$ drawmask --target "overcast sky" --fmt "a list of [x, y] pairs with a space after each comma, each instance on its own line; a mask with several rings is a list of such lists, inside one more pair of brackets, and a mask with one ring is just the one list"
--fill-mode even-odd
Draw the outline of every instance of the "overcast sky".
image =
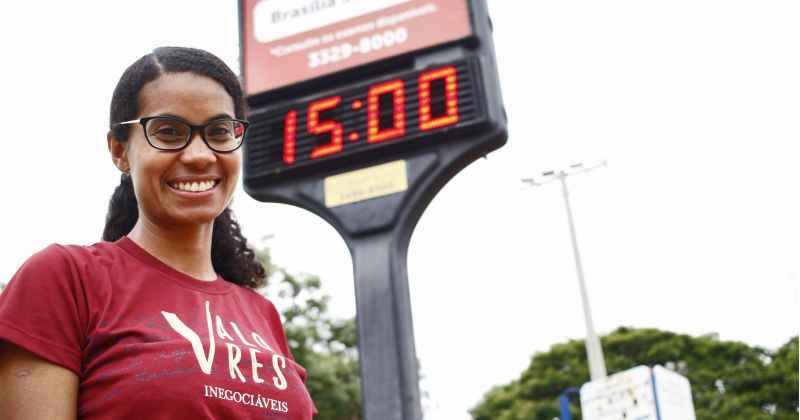
[[[489, 0], [510, 135], [507, 146], [468, 167], [440, 191], [423, 216], [412, 237], [408, 263], [417, 351], [425, 378], [427, 419], [468, 419], [466, 412], [493, 386], [516, 378], [534, 354], [564, 340], [582, 337], [585, 331], [562, 197], [557, 183], [533, 189], [522, 186], [520, 179], [578, 162], [608, 161], [608, 167], [569, 179], [577, 232], [597, 331], [605, 334], [620, 326], [652, 327], [690, 334], [718, 333], [720, 338], [775, 348], [797, 332], [800, 237], [800, 153], [800, 3], [793, 1], [529, 1]], [[111, 92], [125, 67], [158, 45], [182, 45], [208, 49], [238, 70], [237, 8], [232, 1], [171, 1], [119, 2], [5, 2], [0, 10], [3, 52], [0, 103], [4, 128], [0, 173], [4, 182], [0, 276], [5, 282], [28, 256], [52, 242], [90, 244], [99, 240], [108, 199], [119, 178], [104, 146]], [[351, 261], [346, 246], [332, 227], [306, 211], [282, 205], [258, 203], [239, 190], [234, 205], [246, 235], [254, 242], [269, 234], [275, 262], [292, 270], [320, 275], [332, 298], [336, 316], [355, 315]]]

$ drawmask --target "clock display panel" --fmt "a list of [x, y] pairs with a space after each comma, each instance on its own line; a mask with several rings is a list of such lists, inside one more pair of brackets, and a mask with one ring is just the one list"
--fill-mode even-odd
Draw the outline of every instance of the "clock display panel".
[[246, 164], [250, 177], [267, 178], [280, 177], [284, 174], [317, 173], [373, 160], [455, 139], [460, 132], [483, 122], [485, 118], [480, 93], [478, 66], [473, 60], [463, 60], [419, 70], [397, 73], [355, 85], [348, 86], [298, 101], [289, 101], [253, 113], [250, 118], [253, 122], [248, 131], [245, 146], [247, 155]]

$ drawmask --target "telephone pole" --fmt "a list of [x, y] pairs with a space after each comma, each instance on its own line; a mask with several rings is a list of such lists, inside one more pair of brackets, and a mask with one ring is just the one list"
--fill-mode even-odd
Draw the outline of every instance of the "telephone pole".
[[594, 329], [589, 302], [577, 240], [566, 181], [567, 177], [591, 171], [607, 164], [604, 160], [603, 162], [587, 167], [580, 163], [575, 164], [566, 169], [555, 171], [546, 171], [541, 174], [541, 180], [530, 178], [522, 179], [523, 182], [532, 186], [540, 186], [557, 180], [561, 183], [576, 266], [581, 295], [587, 335], [585, 342], [591, 379], [593, 381], [607, 377], [604, 358], [600, 341]]

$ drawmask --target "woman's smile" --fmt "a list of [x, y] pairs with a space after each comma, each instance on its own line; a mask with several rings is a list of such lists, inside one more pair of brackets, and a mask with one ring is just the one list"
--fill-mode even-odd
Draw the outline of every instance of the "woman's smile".
[[176, 192], [180, 194], [189, 194], [189, 196], [196, 196], [207, 195], [213, 192], [220, 183], [220, 178], [208, 178], [202, 179], [179, 179], [170, 181], [166, 184]]

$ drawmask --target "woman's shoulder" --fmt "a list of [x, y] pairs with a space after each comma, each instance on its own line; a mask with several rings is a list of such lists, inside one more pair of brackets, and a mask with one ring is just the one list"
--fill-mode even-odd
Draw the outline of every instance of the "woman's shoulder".
[[88, 245], [53, 243], [46, 246], [26, 259], [19, 268], [14, 278], [25, 278], [28, 283], [37, 280], [50, 282], [56, 279], [74, 279], [79, 280], [87, 278], [88, 273], [94, 272], [96, 268], [109, 267], [117, 257], [118, 251], [112, 242], [100, 242]]
[[239, 285], [235, 285], [235, 289], [241, 300], [244, 300], [251, 308], [256, 309], [260, 312], [272, 322], [280, 324], [281, 323], [279, 311], [269, 297], [261, 293], [257, 290]]
[[110, 243], [104, 242], [87, 245], [52, 243], [31, 255], [23, 264], [23, 266], [40, 265], [57, 266], [79, 262], [88, 262], [92, 260], [109, 256], [114, 252], [110, 249], [113, 245]]
[[73, 244], [53, 242], [31, 255], [28, 260], [55, 260], [67, 258], [87, 259], [108, 257], [118, 253], [117, 247], [111, 242], [104, 241], [91, 244]]
[[34, 253], [20, 266], [0, 296], [0, 340], [6, 340], [30, 351], [47, 360], [65, 367], [80, 375], [81, 353], [86, 338], [98, 320], [98, 316], [106, 301], [104, 297], [111, 295], [101, 281], [96, 281], [97, 266], [113, 251], [109, 249], [110, 244], [77, 245], [53, 243]]
[[105, 258], [112, 258], [120, 253], [120, 249], [112, 242], [101, 241], [91, 244], [71, 244], [55, 243], [51, 244], [40, 252], [53, 253], [60, 253], [71, 258], [79, 260], [101, 260]]
[[271, 300], [268, 297], [254, 289], [247, 287], [239, 285], [235, 285], [235, 289], [241, 298], [246, 300], [249, 304], [261, 307], [270, 311], [277, 311], [275, 306]]
[[[277, 343], [283, 353], [291, 356], [291, 351], [289, 347], [280, 313], [270, 298], [265, 294], [251, 288], [236, 285], [237, 292], [241, 299], [246, 301], [249, 308], [246, 309], [258, 311], [266, 321], [276, 336]], [[262, 292], [269, 289], [260, 289]]]

